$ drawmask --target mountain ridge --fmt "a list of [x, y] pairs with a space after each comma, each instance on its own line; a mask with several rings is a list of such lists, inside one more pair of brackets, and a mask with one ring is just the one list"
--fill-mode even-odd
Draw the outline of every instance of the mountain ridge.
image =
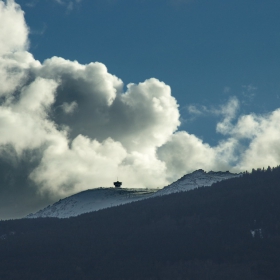
[[114, 188], [115, 187], [107, 188], [99, 188], [86, 190], [60, 200], [52, 205], [47, 206], [46, 208], [42, 209], [35, 213], [30, 213], [26, 218], [41, 218], [46, 217], [67, 218], [80, 215], [86, 213], [96, 211], [107, 208], [133, 202], [158, 196], [166, 195], [183, 191], [187, 191], [204, 186], [211, 186], [213, 183], [240, 176], [240, 174], [230, 173], [229, 171], [223, 172], [222, 171], [216, 172], [212, 171], [206, 172], [200, 169], [184, 176], [171, 184], [161, 189], [152, 189]]
[[218, 182], [209, 187], [196, 188], [189, 191], [163, 195], [123, 205], [89, 213], [67, 219], [45, 218], [0, 221], [0, 249], [1, 253], [0, 278], [4, 280], [19, 279], [23, 280], [38, 279], [84, 280], [89, 279], [112, 280], [177, 280], [181, 279], [204, 280], [226, 279], [231, 280], [278, 280], [280, 272], [279, 260], [280, 242], [280, 167], [264, 170], [252, 170], [252, 173], [245, 172], [239, 177]]

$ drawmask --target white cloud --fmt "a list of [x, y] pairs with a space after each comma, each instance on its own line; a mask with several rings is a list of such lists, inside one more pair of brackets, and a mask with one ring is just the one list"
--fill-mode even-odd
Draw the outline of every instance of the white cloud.
[[264, 116], [251, 115], [238, 116], [240, 103], [236, 97], [232, 97], [227, 104], [216, 108], [189, 106], [190, 113], [198, 115], [212, 114], [223, 117], [215, 129], [225, 138], [216, 146], [212, 147], [197, 137], [186, 132], [176, 132], [180, 124], [177, 100], [172, 96], [170, 87], [163, 82], [153, 78], [138, 84], [128, 84], [125, 93], [122, 80], [109, 73], [105, 65], [101, 63], [90, 63], [85, 65], [58, 57], [53, 57], [40, 64], [28, 51], [28, 30], [20, 7], [12, 1], [5, 3], [0, 0], [0, 15], [2, 27], [0, 32], [0, 150], [4, 151], [7, 146], [11, 147], [20, 159], [29, 150], [35, 155], [37, 165], [27, 168], [31, 179], [35, 182], [40, 193], [49, 193], [55, 196], [65, 196], [85, 189], [102, 186], [111, 186], [118, 175], [126, 187], [161, 187], [196, 169], [202, 168], [206, 170], [241, 170], [268, 165], [274, 166], [280, 163], [280, 111], [278, 110]]
[[61, 108], [62, 106], [62, 110], [65, 112], [63, 113], [69, 114], [73, 114], [75, 110], [76, 110], [78, 106], [77, 102], [73, 101], [74, 102], [68, 103], [66, 102], [62, 103]]
[[231, 122], [236, 116], [238, 112], [240, 106], [239, 101], [235, 96], [232, 97], [230, 97], [228, 102], [218, 107], [213, 107], [215, 106], [208, 107], [201, 105], [191, 105], [187, 106], [188, 113], [194, 118], [197, 117], [212, 115], [217, 116], [221, 116], [223, 117], [223, 121], [219, 122], [217, 127], [217, 131], [224, 134], [224, 130], [228, 129], [228, 127], [231, 123]]
[[218, 123], [216, 128], [217, 132], [224, 134], [227, 134], [233, 128], [232, 121], [234, 118], [235, 120], [239, 107], [239, 102], [237, 98], [236, 97], [232, 97], [227, 104], [224, 105], [220, 107], [220, 109], [216, 111], [216, 114], [219, 114], [223, 116], [223, 121], [222, 121]]
[[258, 88], [251, 84], [247, 85], [243, 85], [242, 88], [246, 90], [248, 92], [253, 92], [257, 90]]
[[75, 138], [70, 147], [69, 147], [66, 141], [59, 149], [56, 144], [48, 147], [44, 154], [41, 164], [31, 173], [31, 178], [42, 186], [41, 191], [46, 191], [55, 194], [64, 195], [90, 188], [112, 185], [112, 181], [119, 177], [122, 181], [124, 178], [124, 187], [141, 187], [145, 186], [156, 187], [166, 183], [165, 179], [162, 175], [165, 170], [165, 165], [155, 158], [154, 154], [143, 154], [135, 152], [129, 154], [121, 143], [109, 138], [101, 143], [95, 140], [91, 140], [88, 138], [80, 135]]
[[205, 106], [201, 106], [199, 107], [194, 105], [190, 105], [186, 107], [188, 108], [187, 109], [188, 113], [194, 117], [200, 116], [203, 115], [208, 112], [207, 108]]
[[0, 55], [8, 54], [12, 52], [21, 51], [25, 50], [28, 45], [28, 38], [27, 40], [28, 33], [28, 29], [24, 19], [24, 12], [21, 10], [19, 5], [12, 0], [8, 0], [5, 4], [2, 0], [0, 3], [0, 16], [1, 20], [0, 31]]
[[242, 140], [246, 139], [250, 141], [248, 147], [246, 147], [241, 155], [238, 163], [236, 168], [243, 169], [260, 168], [264, 166], [275, 166], [279, 165], [280, 161], [280, 109], [277, 109], [269, 114], [260, 116], [253, 114], [246, 115], [239, 118], [237, 123], [230, 132], [228, 130], [228, 134], [241, 142]]
[[28, 7], [31, 8], [35, 7], [39, 0], [32, 0], [34, 1], [30, 1], [24, 4]]
[[[30, 177], [38, 186], [41, 192], [48, 192], [54, 195], [65, 195], [91, 187], [111, 186], [117, 175], [130, 187], [158, 187], [167, 183], [165, 175], [165, 163], [157, 159], [156, 149], [167, 141], [180, 124], [178, 106], [175, 99], [171, 95], [170, 87], [155, 79], [150, 79], [138, 84], [128, 84], [126, 92], [123, 92], [123, 81], [108, 72], [104, 64], [100, 63], [80, 64], [76, 61], [71, 61], [56, 57], [47, 60], [42, 64], [34, 59], [26, 48], [28, 30], [23, 19], [23, 14], [17, 5], [11, 2], [6, 5], [1, 1], [2, 9], [10, 20], [14, 15], [21, 19], [23, 37], [22, 44], [15, 48], [9, 41], [5, 52], [1, 56], [0, 69], [3, 73], [2, 78], [3, 86], [1, 90], [2, 100], [0, 106], [0, 147], [11, 145], [19, 157], [26, 150], [39, 150], [41, 158], [37, 167], [31, 171]], [[13, 35], [16, 31], [11, 30], [9, 36]], [[2, 44], [5, 44], [4, 36]]]
[[166, 163], [166, 168], [167, 176], [170, 181], [173, 181], [186, 174], [200, 168], [207, 170], [211, 169], [215, 163], [215, 150], [208, 145], [204, 143], [194, 135], [189, 134], [186, 132], [178, 132], [171, 137], [163, 146], [158, 149], [158, 156], [160, 160]]
[[[91, 63], [87, 65], [82, 65], [77, 62], [73, 62], [55, 57], [44, 62], [41, 68], [36, 68], [36, 74], [44, 78], [56, 80], [59, 84], [57, 91], [57, 97], [54, 106], [56, 108], [52, 118], [58, 125], [68, 125], [71, 129], [71, 139], [74, 139], [77, 135], [82, 134], [94, 139], [102, 141], [109, 137], [121, 142], [128, 151], [140, 151], [149, 150], [162, 145], [166, 140], [177, 128], [180, 124], [178, 106], [175, 99], [171, 95], [170, 87], [161, 82], [156, 79], [151, 79], [139, 84], [128, 84], [126, 92], [123, 92], [123, 82], [115, 76], [108, 73], [107, 68], [102, 63]], [[66, 101], [68, 105], [74, 102], [79, 109], [74, 111], [71, 118], [67, 117], [59, 109]]]
[[67, 13], [69, 13], [73, 10], [75, 6], [79, 5], [82, 1], [83, 0], [72, 0], [74, 1], [66, 0], [53, 0], [60, 5], [65, 6], [66, 8]]
[[56, 85], [54, 81], [38, 78], [28, 86], [23, 87], [18, 98], [13, 98], [7, 99], [7, 102], [2, 104], [0, 108], [0, 145], [12, 145], [20, 155], [24, 149], [33, 149], [38, 148], [45, 143], [54, 139], [62, 133], [57, 131], [54, 123], [48, 120], [48, 112], [50, 107], [54, 100], [54, 96]]
[[74, 4], [73, 2], [69, 2], [67, 6], [67, 12], [69, 12], [73, 10]]
[[66, 3], [65, 2], [61, 0], [54, 0], [55, 2], [62, 5]]
[[244, 99], [242, 103], [246, 105], [248, 105], [252, 104], [253, 101], [256, 95], [258, 88], [255, 86], [251, 84], [247, 85], [243, 85], [242, 88], [243, 89], [242, 94]]

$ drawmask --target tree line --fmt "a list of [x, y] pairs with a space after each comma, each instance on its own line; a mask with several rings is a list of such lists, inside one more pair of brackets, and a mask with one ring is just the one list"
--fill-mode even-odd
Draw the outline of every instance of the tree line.
[[240, 177], [218, 182], [211, 186], [149, 199], [81, 215], [67, 219], [46, 218], [0, 221], [0, 279], [48, 279], [145, 280], [210, 280], [214, 279], [241, 280], [256, 280], [279, 279], [280, 267], [280, 167], [254, 170], [250, 173], [246, 172]]

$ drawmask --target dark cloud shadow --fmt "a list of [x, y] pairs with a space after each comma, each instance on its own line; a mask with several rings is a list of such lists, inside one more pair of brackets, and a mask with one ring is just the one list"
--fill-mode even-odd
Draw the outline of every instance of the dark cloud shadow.
[[29, 178], [30, 173], [38, 163], [40, 151], [25, 151], [19, 159], [15, 152], [10, 146], [1, 147], [0, 168], [0, 219], [22, 218], [31, 212], [29, 211], [35, 211], [55, 201], [46, 194], [42, 195], [38, 193], [38, 187]]

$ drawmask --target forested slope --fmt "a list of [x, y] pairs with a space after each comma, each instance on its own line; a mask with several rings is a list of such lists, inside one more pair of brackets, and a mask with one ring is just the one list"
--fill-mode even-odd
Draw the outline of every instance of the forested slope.
[[165, 280], [188, 279], [192, 280], [217, 279], [237, 280], [258, 279], [279, 279], [280, 269], [280, 167], [272, 169], [253, 171], [242, 176], [217, 183], [212, 186], [141, 201], [62, 220], [53, 218], [37, 219], [25, 219], [0, 222], [0, 279], [82, 279]]

